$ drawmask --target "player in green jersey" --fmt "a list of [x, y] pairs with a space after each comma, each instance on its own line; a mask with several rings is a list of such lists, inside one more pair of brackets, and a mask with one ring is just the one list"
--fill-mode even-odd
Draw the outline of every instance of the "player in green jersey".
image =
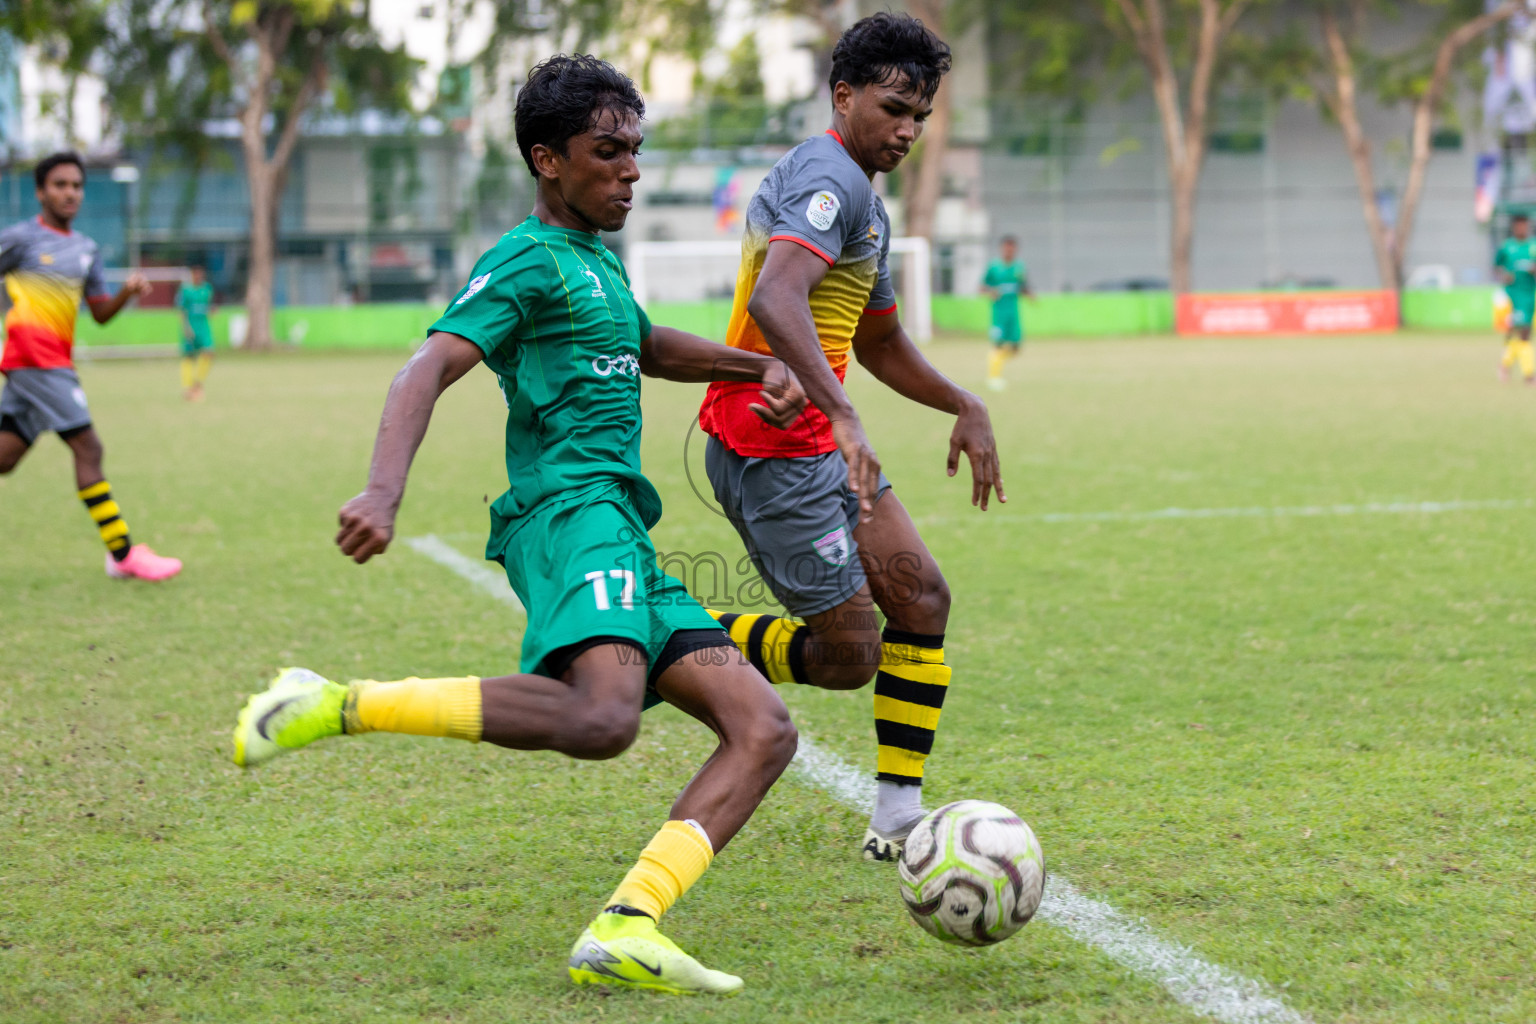
[[447, 737], [594, 759], [615, 758], [635, 740], [642, 708], [666, 700], [712, 728], [720, 744], [677, 799], [665, 824], [573, 948], [567, 969], [573, 981], [679, 992], [733, 993], [741, 979], [705, 968], [657, 932], [656, 922], [739, 830], [793, 756], [797, 738], [783, 702], [681, 583], [660, 571], [647, 531], [661, 516], [660, 500], [639, 467], [640, 374], [690, 382], [737, 380], [761, 382], [760, 418], [781, 429], [803, 413], [805, 396], [782, 362], [770, 356], [733, 350], [650, 322], [633, 299], [624, 269], [598, 233], [621, 230], [631, 206], [644, 103], [628, 78], [597, 58], [557, 56], [537, 66], [516, 96], [516, 139], [538, 186], [533, 214], [479, 259], [469, 281], [392, 384], [380, 423], [367, 488], [342, 508], [337, 543], [359, 564], [389, 547], [410, 464], [442, 392], [482, 361], [496, 376], [508, 407], [505, 435], [509, 489], [493, 504], [487, 557], [500, 562], [528, 612], [518, 674], [337, 684], [304, 669], [286, 669], [243, 709], [235, 734], [235, 762], [248, 766], [325, 737], [376, 731]]
[[1012, 236], [1004, 236], [1000, 243], [1000, 258], [989, 263], [982, 280], [983, 290], [992, 301], [990, 335], [992, 349], [989, 361], [988, 384], [994, 390], [1003, 390], [1007, 383], [1003, 375], [1004, 364], [1020, 351], [1023, 335], [1018, 298], [1021, 293], [1034, 303], [1035, 297], [1029, 286], [1026, 268], [1017, 258], [1017, 240]]
[[201, 265], [193, 265], [191, 269], [191, 283], [179, 286], [174, 302], [181, 316], [181, 379], [185, 398], [189, 401], [201, 401], [204, 396], [204, 385], [210, 368], [213, 343], [209, 317], [213, 307], [213, 286], [206, 281], [206, 272]]
[[1533, 315], [1536, 311], [1536, 240], [1531, 239], [1531, 220], [1526, 214], [1517, 214], [1510, 221], [1511, 236], [1502, 243], [1495, 257], [1496, 272], [1503, 284], [1511, 306], [1506, 329], [1506, 344], [1499, 370], [1501, 379], [1507, 380], [1511, 366], [1518, 362], [1524, 379], [1528, 385], [1536, 384], [1536, 354], [1532, 350], [1531, 337]]

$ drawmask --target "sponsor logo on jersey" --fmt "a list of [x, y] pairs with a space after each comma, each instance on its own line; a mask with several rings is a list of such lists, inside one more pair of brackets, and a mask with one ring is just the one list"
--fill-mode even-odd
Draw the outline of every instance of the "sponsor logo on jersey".
[[601, 377], [608, 377], [614, 374], [625, 376], [638, 376], [640, 369], [638, 359], [633, 355], [626, 354], [618, 356], [598, 356], [591, 361], [594, 372]]
[[591, 297], [600, 298], [606, 298], [606, 295], [596, 274], [589, 269], [584, 268], [581, 273], [588, 278], [592, 282], [593, 286]]
[[472, 278], [462, 295], [456, 300], [455, 305], [461, 304], [479, 292], [488, 282], [492, 275], [489, 271], [488, 273]]
[[44, 253], [39, 256], [39, 262], [44, 265], [52, 265], [54, 261], [53, 256], [47, 253]]
[[840, 204], [838, 198], [829, 191], [820, 191], [812, 196], [806, 211], [806, 218], [813, 227], [820, 231], [825, 231], [830, 229], [836, 218]]
[[813, 542], [817, 555], [830, 565], [839, 566], [847, 565], [851, 556], [851, 552], [846, 527], [839, 527]]

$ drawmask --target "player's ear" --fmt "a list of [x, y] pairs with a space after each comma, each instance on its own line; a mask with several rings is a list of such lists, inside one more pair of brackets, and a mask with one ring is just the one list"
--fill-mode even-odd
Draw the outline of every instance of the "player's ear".
[[530, 155], [539, 178], [555, 179], [559, 177], [558, 162], [561, 158], [559, 154], [550, 147], [540, 144], [536, 144], [530, 148]]
[[846, 116], [851, 105], [855, 88], [845, 81], [839, 81], [832, 89], [832, 102], [836, 113]]

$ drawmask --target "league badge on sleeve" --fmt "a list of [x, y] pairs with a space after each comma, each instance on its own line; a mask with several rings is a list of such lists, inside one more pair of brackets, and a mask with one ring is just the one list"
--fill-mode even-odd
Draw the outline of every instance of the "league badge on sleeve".
[[463, 294], [456, 300], [455, 305], [460, 305], [472, 297], [482, 289], [488, 282], [491, 276], [490, 271], [474, 278], [470, 281]]
[[809, 223], [820, 232], [830, 229], [836, 218], [840, 204], [838, 198], [830, 192], [825, 190], [814, 193], [806, 210], [806, 216]]

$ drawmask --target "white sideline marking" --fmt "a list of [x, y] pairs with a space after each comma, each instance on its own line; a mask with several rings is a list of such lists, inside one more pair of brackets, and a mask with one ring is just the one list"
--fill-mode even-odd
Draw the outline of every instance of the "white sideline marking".
[[523, 605], [502, 574], [488, 568], [486, 564], [471, 559], [436, 536], [430, 534], [420, 537], [406, 538], [405, 543], [415, 551], [459, 575], [486, 594], [512, 606], [519, 613], [526, 613]]
[[[1163, 986], [1177, 1001], [1197, 1012], [1228, 1024], [1311, 1024], [1310, 1019], [1291, 1009], [1266, 985], [1206, 961], [1185, 946], [1159, 938], [1142, 921], [1130, 918], [1106, 903], [1083, 896], [1060, 874], [1051, 874], [1037, 915], [1086, 944], [1097, 948], [1120, 965]], [[794, 766], [809, 784], [824, 790], [854, 811], [868, 815], [873, 810], [877, 786], [873, 778], [801, 734]], [[404, 541], [415, 551], [453, 571], [484, 592], [523, 611], [520, 601], [502, 576], [462, 554], [432, 534]]]
[[[1204, 960], [1188, 947], [1157, 937], [1144, 922], [1129, 917], [1109, 904], [1082, 895], [1061, 874], [1050, 874], [1037, 917], [1062, 929], [1084, 944], [1096, 947], [1121, 966], [1162, 986], [1179, 1002], [1197, 1012], [1229, 1024], [1311, 1024], [1308, 1018], [1287, 1006], [1269, 986]], [[855, 811], [867, 814], [873, 810], [877, 785], [873, 779], [801, 734], [794, 765], [809, 783], [824, 790]]]
[[[1026, 514], [1018, 516], [997, 516], [996, 519], [1029, 521], [1046, 523], [1113, 522], [1224, 518], [1267, 518], [1415, 514], [1433, 514], [1466, 511], [1531, 508], [1536, 500], [1513, 500], [1394, 502], [1297, 506], [1210, 508], [1189, 508], [1171, 507], [1157, 510]], [[919, 518], [920, 525], [941, 525], [962, 522], [960, 517], [944, 515]]]

